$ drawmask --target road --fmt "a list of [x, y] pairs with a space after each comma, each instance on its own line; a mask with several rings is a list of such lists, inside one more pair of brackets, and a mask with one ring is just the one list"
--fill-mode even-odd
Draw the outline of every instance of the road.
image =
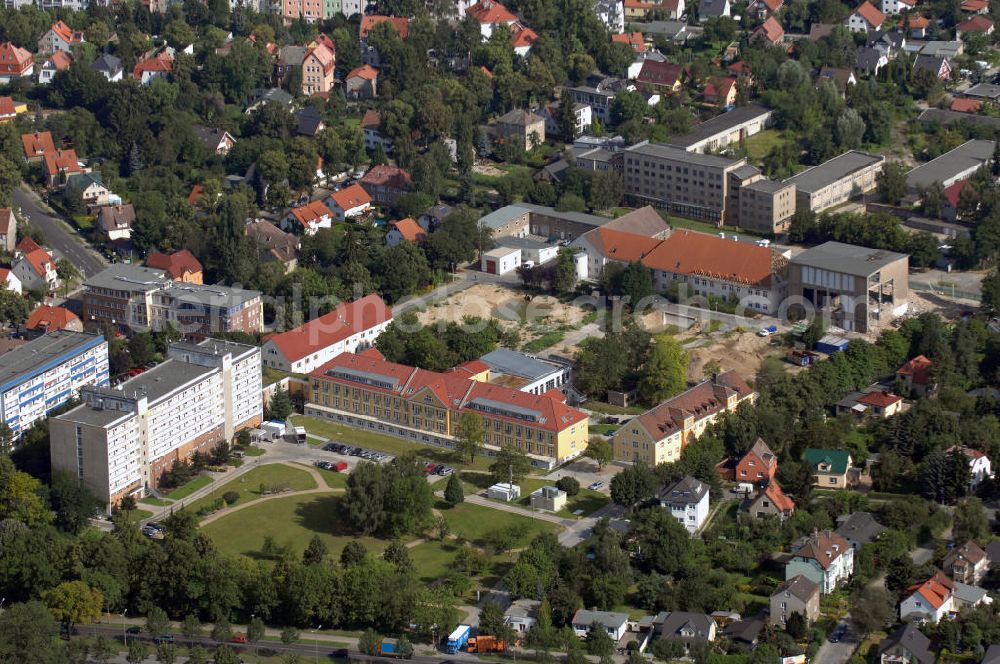
[[87, 245], [83, 238], [73, 231], [65, 220], [52, 216], [41, 208], [41, 202], [35, 193], [28, 190], [27, 184], [23, 183], [13, 193], [13, 205], [20, 209], [22, 218], [26, 218], [29, 224], [43, 234], [45, 245], [73, 264], [85, 277], [90, 277], [106, 268], [109, 264], [103, 257]]
[[838, 643], [832, 643], [828, 640], [824, 641], [813, 660], [813, 664], [845, 664], [851, 657], [860, 642], [856, 631], [851, 624], [848, 615], [840, 624], [847, 628], [843, 636]]

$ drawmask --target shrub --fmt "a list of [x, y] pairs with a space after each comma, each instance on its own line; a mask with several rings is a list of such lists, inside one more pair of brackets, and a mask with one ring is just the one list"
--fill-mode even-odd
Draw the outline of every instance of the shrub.
[[227, 505], [232, 505], [239, 501], [240, 495], [237, 491], [226, 491], [222, 497]]
[[557, 488], [565, 492], [569, 496], [574, 496], [578, 494], [580, 490], [580, 484], [578, 480], [569, 476], [567, 476], [559, 479], [556, 483]]

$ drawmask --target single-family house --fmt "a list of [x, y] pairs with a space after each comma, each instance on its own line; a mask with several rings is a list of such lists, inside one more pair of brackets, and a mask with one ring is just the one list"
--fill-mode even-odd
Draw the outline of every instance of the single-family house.
[[21, 138], [25, 161], [29, 163], [41, 161], [46, 153], [53, 152], [56, 150], [51, 133], [47, 131], [43, 132], [36, 132], [21, 135]]
[[361, 48], [361, 59], [363, 63], [376, 67], [381, 66], [381, 58], [376, 48], [369, 43], [368, 39], [371, 32], [375, 27], [388, 23], [401, 39], [405, 40], [409, 34], [410, 18], [402, 17], [368, 14], [363, 16], [359, 28], [359, 41]]
[[527, 57], [533, 45], [538, 39], [538, 34], [530, 28], [519, 22], [518, 22], [509, 27], [512, 34], [511, 38], [513, 50], [515, 54], [521, 57]]
[[750, 41], [764, 43], [772, 46], [776, 46], [782, 43], [784, 36], [784, 30], [780, 23], [773, 16], [769, 16], [766, 20], [751, 33]]
[[855, 55], [855, 68], [860, 72], [869, 76], [877, 76], [879, 71], [884, 67], [888, 65], [889, 60], [887, 55], [883, 52], [875, 48], [866, 46], [859, 46]]
[[930, 25], [930, 19], [924, 16], [912, 15], [907, 14], [898, 24], [899, 29], [904, 30], [908, 27], [910, 36], [915, 39], [923, 39], [927, 37], [927, 32]]
[[769, 616], [768, 621], [772, 625], [784, 628], [789, 617], [795, 613], [801, 614], [809, 625], [814, 622], [820, 617], [820, 586], [803, 575], [797, 575], [786, 580], [770, 595], [769, 604]]
[[99, 209], [97, 217], [98, 226], [110, 241], [130, 240], [133, 226], [136, 220], [134, 206], [130, 203], [124, 204], [104, 206]]
[[660, 504], [692, 535], [698, 531], [704, 524], [709, 514], [709, 490], [706, 484], [690, 476], [686, 476], [662, 489], [659, 498]]
[[713, 78], [706, 85], [704, 91], [704, 100], [706, 103], [721, 107], [730, 107], [735, 105], [737, 96], [737, 79], [733, 77]]
[[[982, 101], [980, 100], [968, 98], [954, 98], [948, 109], [953, 112], [975, 114], [979, 112], [982, 106]], [[968, 181], [959, 181], [963, 183]], [[957, 196], [955, 201], [957, 204]]]
[[538, 600], [522, 598], [514, 601], [504, 612], [504, 622], [518, 635], [523, 635], [528, 633], [537, 623], [537, 617], [540, 604]]
[[285, 232], [267, 220], [257, 220], [247, 225], [247, 235], [253, 239], [257, 246], [261, 262], [277, 262], [284, 265], [286, 273], [294, 270], [297, 265], [298, 253], [300, 246], [299, 236]]
[[156, 78], [167, 78], [172, 72], [174, 59], [172, 54], [168, 51], [164, 50], [153, 56], [140, 61], [134, 66], [132, 73], [133, 78], [144, 85], [149, 85]]
[[962, 610], [975, 608], [981, 605], [988, 605], [993, 603], [993, 599], [990, 595], [987, 590], [978, 586], [962, 583], [957, 581], [953, 583], [952, 594], [953, 610], [960, 613]]
[[795, 511], [795, 502], [785, 494], [776, 480], [771, 480], [764, 488], [751, 502], [748, 509], [750, 515], [755, 518], [777, 517], [781, 522], [790, 517]]
[[56, 269], [56, 263], [48, 252], [43, 249], [29, 237], [25, 237], [16, 246], [12, 269], [24, 289], [47, 292], [54, 291], [60, 284]]
[[755, 442], [747, 452], [736, 463], [733, 481], [740, 482], [767, 483], [773, 479], [777, 470], [778, 462], [776, 456], [760, 437]]
[[784, 0], [750, 0], [747, 10], [751, 17], [759, 21], [763, 21], [769, 16], [773, 15], [779, 11], [784, 4]]
[[933, 577], [908, 588], [899, 607], [899, 620], [937, 623], [954, 610], [952, 594], [953, 582], [941, 572], [937, 571]]
[[405, 218], [405, 219], [394, 221], [389, 224], [389, 228], [386, 235], [386, 245], [392, 247], [404, 242], [417, 242], [423, 240], [426, 236], [426, 232], [416, 221], [411, 218]]
[[123, 74], [123, 68], [121, 60], [115, 56], [105, 53], [97, 57], [91, 65], [91, 68], [98, 72], [110, 82], [117, 82], [122, 80]]
[[336, 57], [334, 51], [325, 44], [321, 43], [305, 52], [302, 63], [302, 94], [309, 96], [320, 94], [326, 94], [332, 91], [335, 83], [335, 72]]
[[815, 486], [826, 488], [847, 488], [849, 484], [849, 473], [852, 462], [851, 454], [844, 450], [835, 450], [812, 448], [806, 448], [804, 455], [804, 461], [809, 467], [815, 478], [814, 482]]
[[888, 16], [899, 14], [910, 11], [916, 7], [917, 0], [882, 0], [881, 5], [881, 11]]
[[365, 64], [350, 71], [344, 78], [344, 87], [345, 95], [350, 99], [373, 99], [377, 97], [379, 70], [369, 65]]
[[896, 372], [896, 377], [905, 385], [907, 392], [920, 396], [924, 396], [931, 390], [932, 382], [932, 372], [933, 362], [924, 355], [919, 355], [905, 362]]
[[0, 267], [0, 290], [5, 289], [13, 292], [19, 295], [23, 294], [23, 290], [22, 285], [19, 279], [11, 268]]
[[29, 51], [14, 45], [10, 42], [0, 43], [0, 84], [6, 84], [18, 78], [32, 76], [34, 68], [34, 62]]
[[674, 93], [681, 89], [684, 68], [680, 64], [646, 58], [643, 63], [635, 80], [636, 84], [648, 91], [664, 93]]
[[851, 32], [860, 32], [866, 34], [873, 31], [879, 30], [885, 20], [885, 14], [878, 9], [867, 0], [864, 0], [848, 17], [846, 25]]
[[297, 126], [296, 133], [300, 135], [314, 137], [324, 130], [326, 125], [319, 110], [315, 106], [309, 105], [299, 111], [296, 115]]
[[707, 644], [715, 641], [717, 628], [717, 624], [713, 618], [707, 614], [682, 611], [674, 611], [666, 615], [660, 627], [659, 637], [668, 641], [680, 642], [688, 647], [694, 644]]
[[627, 46], [637, 53], [641, 53], [647, 50], [643, 33], [637, 31], [635, 32], [616, 34], [611, 34], [612, 42]]
[[595, 623], [604, 628], [610, 638], [616, 643], [624, 636], [627, 630], [629, 616], [625, 613], [578, 609], [571, 620], [571, 624], [575, 634], [580, 638], [584, 638]]
[[970, 18], [960, 23], [956, 27], [956, 37], [960, 39], [969, 35], [979, 34], [989, 36], [993, 34], [995, 29], [993, 21], [985, 16], [981, 15], [975, 15]]
[[112, 192], [103, 182], [103, 178], [100, 172], [89, 171], [70, 175], [66, 179], [66, 186], [63, 193], [67, 196], [78, 196], [88, 208], [112, 204]]
[[831, 530], [814, 531], [794, 553], [791, 559], [785, 566], [785, 575], [786, 581], [801, 574], [819, 585], [823, 594], [829, 594], [842, 582], [846, 582], [853, 573], [854, 551], [846, 540]]
[[51, 152], [46, 152], [43, 157], [50, 188], [64, 185], [72, 175], [83, 173], [85, 169], [81, 166], [74, 149], [61, 150], [57, 149]]
[[952, 67], [950, 62], [946, 57], [924, 54], [918, 54], [914, 60], [913, 71], [926, 70], [931, 72], [938, 78], [942, 80], [949, 80], [952, 73]]
[[934, 664], [937, 656], [930, 650], [931, 640], [922, 633], [914, 623], [909, 622], [894, 631], [879, 643], [877, 651], [879, 658], [879, 664]]
[[64, 307], [58, 306], [53, 306], [42, 304], [31, 313], [25, 323], [25, 329], [39, 334], [43, 334], [60, 330], [68, 330], [76, 332], [83, 332], [83, 325], [78, 316]]
[[72, 63], [72, 57], [64, 51], [57, 51], [46, 58], [39, 70], [38, 77], [39, 84], [46, 85], [50, 83], [58, 72], [68, 70]]
[[971, 540], [952, 549], [943, 559], [942, 566], [945, 573], [955, 581], [971, 585], [978, 585], [984, 578], [989, 568], [989, 560], [984, 550], [975, 542]]
[[825, 66], [820, 69], [818, 81], [828, 80], [833, 81], [841, 92], [845, 91], [849, 85], [853, 85], [857, 83], [857, 79], [852, 69], [840, 68]]
[[409, 190], [412, 179], [407, 171], [397, 166], [378, 164], [369, 169], [359, 181], [359, 183], [378, 205], [395, 205], [401, 196]]
[[11, 208], [0, 208], [0, 252], [11, 254], [15, 251], [17, 231], [17, 220]]
[[517, 139], [526, 151], [544, 143], [546, 138], [544, 118], [534, 113], [521, 109], [515, 109], [498, 118], [496, 124], [496, 134], [499, 139], [506, 140]]
[[887, 529], [883, 525], [877, 522], [870, 512], [858, 511], [846, 516], [839, 517], [836, 533], [845, 539], [853, 549], [857, 550], [862, 546], [876, 540]]
[[49, 55], [59, 51], [66, 53], [71, 53], [73, 46], [84, 42], [84, 34], [80, 31], [75, 31], [68, 26], [64, 21], [60, 20], [52, 24], [50, 28], [38, 41], [38, 53], [41, 55]]
[[960, 5], [960, 8], [963, 12], [971, 14], [985, 14], [989, 12], [990, 6], [989, 0], [963, 0]]
[[361, 126], [365, 141], [366, 150], [373, 151], [380, 145], [387, 154], [392, 151], [392, 141], [383, 135], [380, 130], [381, 120], [380, 114], [376, 110], [369, 109], [364, 114], [361, 122]]
[[729, 0], [701, 0], [698, 6], [698, 18], [699, 22], [703, 23], [707, 22], [710, 18], [716, 18], [729, 17], [731, 14], [731, 8]]
[[969, 488], [970, 492], [975, 493], [985, 480], [992, 478], [991, 460], [982, 451], [967, 447], [953, 446], [946, 451], [950, 454], [953, 453], [961, 453], [968, 461], [970, 473], [970, 481]]
[[356, 183], [331, 193], [326, 202], [336, 221], [344, 221], [351, 218], [362, 216], [372, 208], [372, 197], [361, 184]]
[[219, 155], [226, 155], [232, 148], [236, 142], [235, 138], [227, 131], [223, 129], [215, 127], [209, 127], [201, 125], [194, 125], [193, 129], [200, 143], [212, 153]]
[[500, 26], [510, 27], [518, 23], [518, 18], [503, 5], [495, 0], [481, 0], [466, 10], [466, 15], [472, 17], [480, 24], [481, 38], [485, 40], [489, 39], [495, 29]]
[[286, 231], [313, 235], [321, 228], [331, 228], [333, 221], [333, 213], [320, 199], [292, 208], [281, 223], [281, 228]]
[[902, 409], [903, 403], [902, 397], [886, 390], [878, 390], [869, 392], [863, 394], [856, 399], [857, 404], [865, 407], [864, 414], [884, 419], [896, 414]]
[[438, 229], [444, 221], [454, 211], [451, 206], [443, 204], [436, 204], [428, 209], [418, 217], [417, 222], [425, 231], [432, 232]]
[[623, 5], [626, 20], [646, 20], [652, 15], [658, 15], [669, 21], [678, 21], [685, 13], [685, 0], [624, 0]]
[[0, 96], [0, 124], [14, 121], [19, 112], [18, 106], [10, 96]]
[[183, 249], [169, 253], [165, 253], [157, 251], [150, 252], [145, 261], [147, 267], [165, 271], [173, 281], [182, 283], [197, 284], [203, 284], [203, 266], [189, 250]]

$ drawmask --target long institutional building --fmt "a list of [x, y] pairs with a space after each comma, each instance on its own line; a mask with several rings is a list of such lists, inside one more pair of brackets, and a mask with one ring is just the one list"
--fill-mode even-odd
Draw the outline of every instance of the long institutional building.
[[229, 442], [239, 430], [259, 425], [262, 420], [262, 373], [260, 348], [213, 339], [207, 339], [197, 343], [180, 342], [169, 346], [167, 361], [113, 388], [94, 386], [79, 389], [83, 404], [50, 420], [51, 460], [53, 470], [70, 472], [102, 501], [111, 507], [127, 495], [142, 496], [176, 460], [186, 459], [196, 451], [206, 452], [223, 440]]
[[641, 461], [651, 465], [677, 461], [686, 445], [690, 444], [724, 413], [734, 411], [743, 402], [755, 403], [758, 396], [736, 372], [726, 372], [696, 385], [684, 392], [631, 419], [621, 426], [612, 437], [614, 457], [616, 461], [631, 462]]
[[488, 454], [495, 453], [501, 446], [512, 445], [527, 454], [535, 466], [550, 468], [581, 455], [587, 447], [589, 420], [585, 413], [567, 405], [563, 394], [556, 389], [536, 394], [513, 388], [484, 361], [471, 361], [445, 372], [434, 372], [390, 362], [373, 348], [358, 354], [344, 353], [310, 374], [310, 398], [305, 407], [305, 414], [410, 440], [449, 448], [454, 447], [457, 423], [462, 413], [471, 412], [482, 416], [485, 428], [485, 446]]
[[41, 336], [4, 354], [0, 360], [0, 419], [19, 437], [35, 422], [54, 409], [77, 397], [81, 389], [88, 385], [107, 385], [109, 380], [108, 344], [102, 335], [60, 330]]

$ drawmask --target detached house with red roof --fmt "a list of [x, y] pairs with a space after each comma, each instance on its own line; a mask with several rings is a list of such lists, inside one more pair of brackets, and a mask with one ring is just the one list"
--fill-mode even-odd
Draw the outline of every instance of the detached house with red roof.
[[379, 70], [367, 64], [363, 65], [349, 72], [344, 79], [344, 85], [345, 95], [350, 99], [373, 99], [377, 97], [378, 89], [378, 82]]
[[954, 610], [953, 601], [953, 581], [938, 570], [933, 577], [921, 583], [910, 586], [899, 606], [900, 621], [920, 621], [936, 623], [948, 615]]
[[722, 107], [729, 107], [735, 105], [737, 94], [737, 80], [732, 77], [711, 79], [706, 85], [703, 93], [705, 103]]
[[365, 215], [372, 207], [372, 197], [360, 184], [356, 183], [332, 193], [325, 202], [337, 222]]
[[56, 150], [51, 133], [47, 132], [38, 132], [21, 135], [21, 139], [23, 148], [25, 161], [29, 163], [41, 161], [46, 153], [53, 152]]
[[947, 451], [949, 454], [956, 453], [963, 455], [967, 460], [970, 472], [969, 491], [974, 494], [983, 482], [993, 477], [990, 458], [981, 451], [968, 447], [951, 446]]
[[885, 15], [867, 0], [864, 0], [849, 16], [846, 23], [848, 29], [852, 32], [859, 32], [866, 33], [877, 30], [881, 27], [885, 19]]
[[624, 0], [624, 12], [626, 20], [645, 20], [654, 12], [670, 20], [679, 20], [685, 12], [685, 0]]
[[784, 30], [780, 23], [771, 15], [765, 21], [752, 32], [750, 38], [751, 42], [756, 42], [760, 41], [773, 46], [781, 44], [784, 38]]
[[45, 60], [39, 70], [38, 77], [38, 81], [40, 85], [46, 85], [50, 83], [58, 72], [68, 70], [72, 63], [72, 57], [64, 51], [56, 51]]
[[281, 222], [281, 228], [288, 232], [302, 233], [306, 235], [315, 235], [320, 228], [331, 228], [333, 220], [333, 213], [320, 199], [305, 204], [292, 208], [289, 213]]
[[0, 251], [11, 254], [15, 251], [16, 243], [17, 220], [11, 208], [0, 208]]
[[776, 517], [782, 521], [790, 517], [795, 511], [795, 502], [785, 494], [777, 481], [772, 480], [767, 485], [752, 501], [748, 508], [749, 514], [754, 518]]
[[989, 0], [963, 0], [959, 8], [964, 12], [972, 14], [985, 14], [989, 12], [990, 5]]
[[621, 34], [611, 34], [612, 42], [625, 45], [631, 48], [634, 52], [639, 53], [645, 52], [646, 48], [644, 37], [642, 32], [633, 32]]
[[382, 134], [380, 129], [381, 117], [377, 110], [369, 109], [364, 114], [360, 125], [364, 136], [366, 149], [370, 151], [375, 151], [380, 144], [387, 154], [391, 152], [393, 148], [392, 140]]
[[57, 306], [41, 305], [30, 314], [25, 324], [27, 330], [42, 334], [64, 329], [76, 332], [83, 332], [83, 325], [79, 318], [71, 311], [63, 307]]
[[960, 23], [956, 27], [956, 36], [959, 40], [964, 36], [972, 34], [980, 34], [988, 36], [993, 34], [995, 29], [993, 21], [985, 16], [981, 15], [976, 15]]
[[164, 270], [174, 282], [203, 285], [203, 266], [187, 248], [170, 253], [166, 253], [155, 251], [150, 253], [146, 259], [146, 266], [150, 268]]
[[19, 295], [23, 295], [23, 289], [20, 281], [11, 268], [0, 267], [0, 290], [6, 289]]
[[325, 94], [331, 92], [334, 86], [335, 79], [334, 72], [336, 60], [335, 52], [322, 43], [306, 51], [302, 64], [302, 94], [311, 96], [318, 94]]
[[34, 62], [30, 52], [14, 45], [10, 42], [0, 44], [0, 84], [9, 83], [17, 78], [33, 76], [34, 68]]
[[764, 441], [759, 437], [753, 445], [736, 464], [734, 478], [738, 482], [762, 483], [771, 481], [776, 473], [778, 464], [777, 458]]
[[982, 105], [982, 101], [969, 98], [954, 98], [948, 110], [955, 112], [975, 114], [978, 113]]
[[168, 51], [162, 51], [161, 52], [137, 63], [133, 69], [132, 75], [134, 79], [145, 85], [149, 85], [153, 79], [161, 77], [168, 77], [172, 72], [174, 58]]
[[651, 91], [666, 93], [672, 93], [680, 91], [684, 69], [682, 65], [675, 63], [645, 59], [635, 80], [637, 84]]
[[390, 247], [398, 245], [403, 242], [417, 242], [426, 238], [427, 232], [416, 221], [411, 218], [406, 218], [401, 220], [390, 222], [386, 237], [386, 245]]
[[344, 353], [356, 353], [374, 345], [376, 339], [392, 321], [392, 312], [379, 295], [371, 294], [352, 302], [339, 304], [330, 312], [289, 331], [268, 336], [262, 347], [262, 360], [265, 366], [287, 372], [308, 373]]
[[904, 363], [896, 372], [896, 377], [904, 383], [908, 392], [920, 396], [925, 396], [932, 388], [932, 379], [931, 370], [934, 363], [924, 355], [919, 355]]
[[384, 205], [395, 205], [399, 198], [409, 190], [412, 178], [407, 171], [397, 166], [380, 164], [374, 166], [366, 172], [359, 182], [377, 204]]
[[402, 17], [375, 15], [363, 15], [359, 30], [359, 38], [361, 49], [361, 59], [363, 63], [375, 67], [381, 66], [380, 55], [376, 49], [368, 43], [369, 33], [378, 26], [385, 24], [391, 25], [394, 31], [404, 40], [409, 36], [410, 18]]
[[29, 237], [25, 237], [18, 244], [15, 251], [12, 270], [21, 283], [24, 289], [46, 292], [54, 291], [60, 284], [56, 269], [56, 263], [48, 252], [43, 249]]
[[58, 150], [44, 153], [43, 160], [50, 187], [64, 186], [70, 176], [86, 172], [85, 168], [81, 165], [74, 149]]
[[814, 531], [793, 554], [792, 559], [785, 565], [785, 580], [801, 575], [820, 586], [822, 595], [832, 593], [841, 582], [846, 583], [853, 573], [854, 557], [854, 550], [845, 539], [833, 531]]
[[503, 5], [495, 0], [482, 0], [466, 10], [466, 15], [471, 16], [479, 23], [483, 40], [489, 39], [496, 28], [502, 25], [510, 27], [518, 22], [518, 18]]
[[64, 22], [60, 20], [52, 24], [50, 28], [38, 41], [38, 53], [44, 55], [52, 54], [58, 52], [70, 53], [73, 46], [84, 42], [84, 36], [82, 32], [73, 30]]

